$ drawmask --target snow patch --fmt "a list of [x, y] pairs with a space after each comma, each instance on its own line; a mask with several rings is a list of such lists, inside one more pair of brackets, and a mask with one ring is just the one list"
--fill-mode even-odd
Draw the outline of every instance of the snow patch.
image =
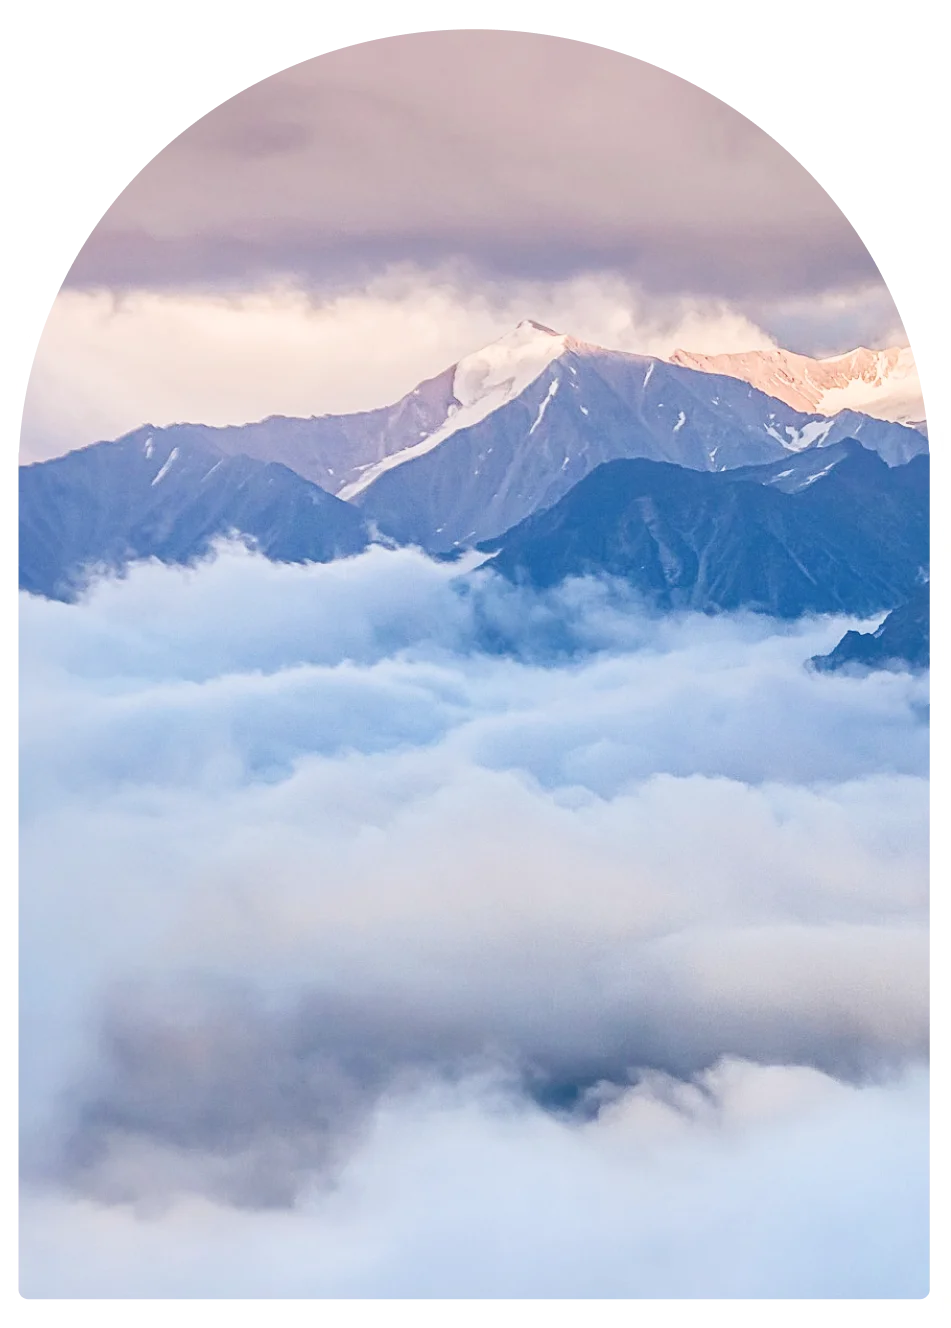
[[678, 419], [673, 429], [674, 433], [678, 432], [684, 425], [686, 421], [686, 415], [682, 410], [679, 414]]
[[835, 459], [822, 469], [806, 477], [800, 485], [800, 489], [807, 487], [830, 472], [836, 466], [837, 462]]
[[556, 376], [549, 387], [547, 394], [540, 404], [536, 417], [529, 430], [529, 436], [532, 435], [542, 422], [547, 407], [558, 391], [560, 381]]
[[833, 426], [835, 420], [829, 419], [811, 421], [798, 430], [792, 426], [786, 426], [787, 439], [779, 439], [787, 449], [798, 451], [813, 445], [818, 446], [825, 438]]
[[818, 362], [840, 378], [848, 377], [849, 381], [836, 383], [822, 393], [817, 408], [824, 415], [834, 414], [847, 409], [894, 422], [908, 423], [924, 414], [920, 380], [911, 347], [901, 347], [871, 353], [861, 348], [844, 356], [832, 357]]
[[152, 487], [158, 484], [166, 475], [179, 454], [179, 449], [175, 446], [171, 451], [168, 457], [156, 475], [151, 482]]

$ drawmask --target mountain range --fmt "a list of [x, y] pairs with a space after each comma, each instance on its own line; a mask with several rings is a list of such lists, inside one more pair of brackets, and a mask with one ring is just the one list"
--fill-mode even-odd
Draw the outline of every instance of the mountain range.
[[[900, 605], [928, 574], [928, 443], [923, 432], [906, 424], [845, 408], [827, 416], [796, 408], [853, 386], [870, 372], [865, 351], [837, 359], [822, 380], [799, 369], [800, 385], [773, 382], [806, 357], [691, 357], [680, 351], [670, 361], [606, 350], [528, 321], [421, 384], [392, 406], [352, 415], [269, 420], [224, 429], [196, 424], [149, 427], [20, 469], [20, 585], [31, 592], [69, 600], [100, 569], [119, 570], [140, 557], [187, 564], [223, 535], [244, 536], [269, 557], [289, 561], [324, 561], [358, 552], [374, 540], [416, 545], [437, 556], [479, 546], [498, 574], [542, 586], [585, 572], [608, 572], [629, 582], [655, 607], [716, 610], [746, 607], [787, 617], [809, 612], [872, 613]], [[906, 362], [887, 353], [883, 362], [893, 378]], [[770, 396], [738, 371], [777, 390]]]
[[917, 369], [910, 347], [892, 347], [881, 351], [860, 347], [843, 355], [816, 359], [782, 349], [709, 355], [677, 349], [670, 357], [670, 362], [714, 374], [734, 376], [800, 411], [817, 411], [828, 416], [847, 408], [883, 419], [909, 424], [926, 432], [924, 405]]
[[220, 459], [238, 456], [282, 465], [327, 492], [352, 503], [396, 537], [438, 552], [498, 535], [539, 508], [550, 505], [599, 464], [622, 457], [643, 457], [710, 471], [764, 463], [812, 445], [826, 445], [854, 436], [895, 465], [926, 449], [928, 443], [916, 429], [847, 410], [831, 416], [803, 413], [735, 377], [596, 347], [526, 320], [511, 332], [421, 384], [392, 406], [357, 414], [296, 419], [273, 417], [249, 425], [218, 427], [190, 424], [145, 428], [159, 451], [200, 446]]
[[597, 466], [619, 458], [645, 458], [709, 472], [777, 460], [810, 445], [823, 446], [854, 436], [896, 466], [925, 450], [927, 441], [914, 429], [847, 411], [831, 417], [803, 414], [733, 377], [708, 374], [649, 357], [606, 351], [526, 321], [508, 336], [458, 363], [453, 374], [453, 392], [458, 404], [439, 431], [363, 470], [359, 478], [337, 491], [395, 537], [438, 552], [498, 536], [534, 512], [551, 506]]

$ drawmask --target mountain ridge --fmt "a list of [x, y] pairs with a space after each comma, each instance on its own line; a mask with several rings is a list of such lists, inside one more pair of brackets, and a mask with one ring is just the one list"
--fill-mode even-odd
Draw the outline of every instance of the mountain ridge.
[[94, 444], [52, 460], [20, 468], [20, 589], [64, 600], [75, 599], [96, 572], [120, 573], [130, 562], [151, 557], [170, 564], [185, 564], [207, 552], [218, 537], [234, 535], [251, 540], [261, 552], [277, 561], [327, 561], [364, 550], [373, 534], [359, 512], [280, 464], [224, 454], [196, 439], [174, 441], [146, 427], [113, 443]]
[[[908, 490], [908, 476], [927, 474], [927, 441], [912, 429], [845, 411], [834, 417], [804, 415], [733, 376], [711, 374], [652, 357], [605, 350], [525, 319], [515, 330], [419, 385], [392, 407], [351, 416], [293, 420], [276, 417], [249, 426], [144, 426], [123, 437], [20, 468], [21, 588], [65, 599], [74, 598], [97, 568], [117, 572], [140, 557], [187, 564], [223, 535], [236, 534], [280, 561], [324, 561], [358, 552], [375, 540], [420, 547], [434, 557], [453, 557], [461, 548], [490, 548], [503, 575], [527, 532], [545, 531], [595, 486], [603, 505], [605, 559], [590, 556], [592, 511], [563, 547], [546, 549], [548, 572], [625, 571], [609, 548], [615, 500], [604, 484], [633, 473], [615, 467], [637, 461], [645, 484], [623, 538], [654, 568], [643, 587], [661, 603], [719, 607], [746, 605], [785, 615], [803, 611], [871, 612], [896, 606], [927, 561], [927, 504]], [[308, 476], [325, 474], [350, 503]], [[756, 561], [766, 558], [769, 584], [757, 582]], [[669, 585], [662, 575], [665, 561], [682, 569]], [[818, 549], [826, 561], [799, 575]], [[569, 566], [571, 552], [584, 554], [578, 567]], [[881, 560], [897, 559], [894, 577]], [[823, 575], [836, 593], [824, 594]]]
[[544, 590], [572, 577], [609, 575], [625, 581], [659, 610], [731, 611], [742, 607], [788, 619], [810, 612], [867, 615], [898, 606], [912, 593], [928, 563], [928, 461], [920, 456], [903, 467], [889, 468], [875, 454], [856, 445], [823, 473], [820, 481], [786, 493], [760, 475], [702, 472], [644, 459], [619, 459], [600, 466], [551, 508], [530, 517], [485, 548], [493, 570], [511, 581]]
[[922, 670], [930, 667], [930, 584], [926, 583], [915, 590], [907, 601], [891, 610], [874, 632], [864, 633], [853, 630], [846, 633], [828, 655], [812, 657], [808, 664], [817, 672], [867, 672], [874, 669], [899, 669]]
[[704, 372], [734, 376], [801, 411], [832, 415], [847, 409], [921, 429], [925, 423], [924, 403], [914, 357], [909, 346], [894, 346], [880, 351], [861, 346], [842, 354], [816, 359], [781, 348], [734, 353], [706, 354], [677, 349], [669, 357], [670, 362]]
[[[456, 423], [434, 442], [426, 439], [387, 459], [360, 485], [342, 491], [383, 527], [435, 553], [496, 536], [534, 511], [552, 504], [585, 475], [607, 460], [639, 456], [706, 470], [765, 463], [813, 445], [827, 445], [852, 436], [881, 453], [890, 464], [901, 464], [928, 446], [916, 430], [844, 411], [836, 417], [806, 416], [734, 377], [710, 375], [653, 357], [608, 350], [551, 333], [536, 352], [536, 374], [526, 385], [512, 372], [506, 381], [515, 387], [498, 403]], [[505, 337], [492, 345], [504, 349]]]
[[[509, 407], [557, 357], [567, 356], [600, 364], [608, 377], [651, 375], [673, 361], [607, 349], [557, 331], [527, 318], [510, 331], [421, 382], [394, 403], [360, 412], [293, 417], [275, 415], [243, 424], [217, 426], [184, 422], [152, 428], [154, 433], [168, 434], [174, 441], [199, 439], [230, 455], [246, 455], [258, 460], [280, 462], [333, 495], [351, 499], [367, 491], [379, 476], [433, 449], [465, 428]], [[833, 438], [860, 434], [895, 464], [924, 447], [919, 434], [905, 438], [902, 426], [854, 413], [833, 428]], [[760, 432], [788, 450], [800, 445], [805, 432], [822, 433], [825, 417], [793, 410], [785, 404], [763, 408]], [[693, 397], [707, 396], [708, 383], [695, 386]], [[733, 385], [743, 380], [727, 374], [713, 377]], [[677, 429], [677, 413], [667, 422], [671, 433]], [[735, 396], [735, 385], [722, 387], [727, 396]], [[745, 457], [747, 463], [767, 459], [761, 455]], [[495, 364], [496, 379], [485, 372]], [[696, 367], [691, 371], [700, 378], [705, 370]], [[709, 464], [701, 455], [692, 464]], [[526, 358], [530, 372], [523, 373]]]

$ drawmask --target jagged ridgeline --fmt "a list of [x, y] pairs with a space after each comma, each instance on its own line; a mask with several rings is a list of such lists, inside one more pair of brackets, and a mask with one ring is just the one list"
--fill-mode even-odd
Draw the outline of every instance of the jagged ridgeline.
[[[70, 600], [101, 570], [120, 570], [142, 557], [188, 564], [226, 534], [245, 538], [270, 559], [324, 562], [358, 553], [373, 541], [414, 545], [436, 556], [479, 547], [497, 574], [543, 588], [570, 576], [608, 574], [628, 582], [656, 609], [753, 610], [788, 618], [810, 613], [873, 614], [903, 605], [923, 583], [928, 569], [928, 447], [908, 355], [861, 351], [823, 363], [779, 352], [703, 358], [679, 350], [668, 360], [608, 351], [527, 320], [507, 335], [421, 384], [392, 406], [352, 415], [270, 419], [242, 426], [152, 426], [20, 470], [20, 585], [30, 592]], [[795, 408], [812, 402], [838, 412], [825, 415]]]

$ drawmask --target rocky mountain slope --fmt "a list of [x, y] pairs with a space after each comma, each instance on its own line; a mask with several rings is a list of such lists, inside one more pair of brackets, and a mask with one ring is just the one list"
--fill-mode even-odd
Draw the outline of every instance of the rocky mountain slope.
[[812, 483], [786, 493], [774, 484], [775, 467], [763, 467], [764, 474], [705, 473], [647, 460], [618, 460], [601, 466], [555, 505], [521, 523], [488, 548], [492, 568], [509, 579], [544, 589], [569, 577], [606, 574], [631, 584], [654, 609], [719, 611], [745, 608], [789, 619], [808, 612], [866, 615], [901, 604], [912, 594], [928, 565], [928, 460], [922, 456], [903, 467], [889, 468], [878, 456], [856, 445]]
[[117, 442], [96, 445], [20, 469], [20, 586], [25, 590], [64, 600], [75, 596], [95, 570], [119, 570], [135, 559], [154, 557], [165, 563], [186, 563], [206, 552], [215, 538], [232, 534], [249, 538], [265, 555], [279, 561], [326, 561], [360, 551], [369, 544], [369, 531], [360, 513], [282, 465], [241, 456], [226, 456], [197, 438], [173, 440], [167, 430], [157, 435], [145, 428]]

